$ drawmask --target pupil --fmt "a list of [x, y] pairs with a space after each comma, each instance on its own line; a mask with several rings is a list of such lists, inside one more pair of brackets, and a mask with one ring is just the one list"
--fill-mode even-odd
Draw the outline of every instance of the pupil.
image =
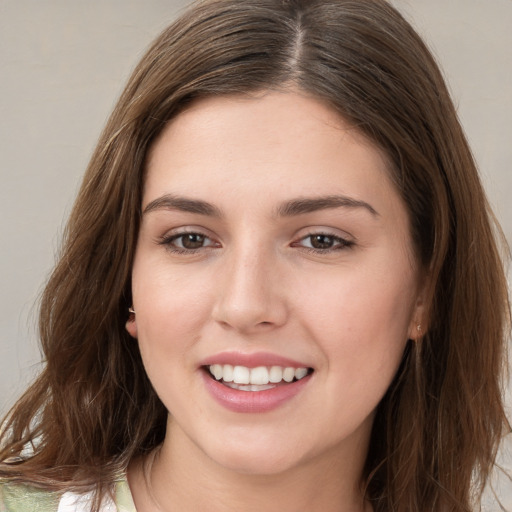
[[326, 235], [313, 235], [311, 241], [313, 247], [319, 249], [331, 248], [333, 244], [332, 238], [330, 236]]
[[189, 249], [193, 249], [197, 248], [202, 247], [202, 246], [204, 242], [204, 236], [197, 234], [187, 234], [183, 239], [182, 243], [185, 248]]

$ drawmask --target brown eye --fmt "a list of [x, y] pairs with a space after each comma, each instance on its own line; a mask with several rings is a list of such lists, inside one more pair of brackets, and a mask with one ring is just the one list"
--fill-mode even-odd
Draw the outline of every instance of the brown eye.
[[312, 248], [317, 249], [328, 249], [332, 248], [335, 243], [335, 237], [327, 235], [321, 234], [317, 234], [315, 235], [310, 235], [310, 244]]
[[354, 242], [335, 235], [323, 233], [314, 233], [308, 235], [291, 245], [297, 247], [302, 247], [307, 250], [319, 253], [329, 253], [332, 251], [342, 250], [353, 246]]
[[159, 243], [164, 246], [165, 246], [172, 252], [181, 253], [179, 254], [193, 253], [198, 250], [208, 248], [219, 247], [219, 244], [207, 236], [203, 234], [195, 232], [184, 232], [177, 234], [163, 237]]
[[181, 239], [181, 244], [176, 244], [179, 246], [181, 245], [182, 248], [189, 249], [193, 250], [198, 248], [203, 247], [206, 237], [200, 234], [194, 233], [187, 233], [189, 234], [182, 235], [174, 241]]

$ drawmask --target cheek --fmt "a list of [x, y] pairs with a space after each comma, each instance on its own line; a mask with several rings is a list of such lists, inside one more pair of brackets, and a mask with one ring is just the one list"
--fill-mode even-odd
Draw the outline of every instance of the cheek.
[[[133, 295], [137, 313], [137, 318], [144, 320], [138, 323], [139, 331], [149, 331], [160, 334], [174, 332], [177, 327], [181, 330], [201, 319], [201, 312], [208, 307], [208, 299], [204, 291], [208, 276], [204, 276], [202, 272], [187, 272], [183, 269], [169, 270], [169, 264], [156, 258], [154, 260], [141, 258], [140, 265], [137, 261], [133, 272], [132, 281]], [[172, 324], [173, 330], [168, 329]]]
[[[144, 367], [154, 389], [168, 411], [173, 415], [182, 410], [186, 411], [193, 383], [191, 379], [196, 370], [194, 357], [196, 343], [200, 336], [204, 319], [202, 304], [195, 300], [191, 291], [186, 287], [175, 289], [161, 286], [151, 287], [151, 282], [146, 282], [140, 288], [139, 307], [137, 311], [138, 343]], [[147, 296], [150, 300], [140, 299]]]
[[414, 304], [414, 288], [411, 280], [389, 275], [364, 271], [350, 272], [338, 277], [328, 276], [322, 279], [317, 279], [305, 283], [301, 290], [295, 291], [303, 304], [299, 307], [304, 315], [308, 315], [316, 319], [315, 324], [327, 333], [343, 332], [347, 334], [352, 333], [356, 336], [364, 332], [375, 335], [384, 332], [406, 335]]
[[363, 278], [344, 279], [344, 286], [333, 286], [332, 279], [329, 285], [331, 292], [321, 301], [310, 301], [304, 311], [308, 310], [309, 330], [323, 354], [327, 371], [322, 373], [322, 385], [325, 390], [325, 401], [321, 408], [330, 410], [332, 415], [329, 422], [332, 436], [336, 436], [338, 431], [349, 432], [356, 429], [369, 419], [389, 387], [399, 367], [407, 341], [407, 330], [412, 298], [407, 286], [397, 286], [397, 281], [389, 279], [378, 281], [367, 275]]
[[210, 307], [207, 295], [201, 292], [202, 288], [201, 284], [202, 276], [175, 277], [180, 273], [169, 273], [166, 269], [160, 270], [150, 263], [135, 265], [132, 281], [139, 346], [145, 366], [150, 378], [156, 373], [184, 363], [192, 356], [191, 348], [199, 337], [203, 326], [207, 320]]
[[413, 312], [415, 300], [415, 282], [413, 270], [406, 264], [396, 270], [391, 266], [362, 267], [306, 283], [303, 290], [298, 290], [296, 295], [305, 298], [301, 306], [302, 313], [308, 320], [307, 325], [314, 338], [318, 341], [328, 360], [330, 366], [343, 367], [342, 374], [347, 376], [347, 381], [358, 381], [361, 374], [370, 379], [375, 374], [384, 375], [384, 380], [391, 378], [400, 362], [406, 343], [410, 320]]

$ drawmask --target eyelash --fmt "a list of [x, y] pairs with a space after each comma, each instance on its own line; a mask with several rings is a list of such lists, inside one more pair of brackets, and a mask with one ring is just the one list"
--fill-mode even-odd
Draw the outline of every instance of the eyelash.
[[[312, 253], [317, 254], [326, 254], [342, 250], [351, 248], [354, 244], [354, 242], [333, 234], [320, 232], [314, 232], [308, 234], [305, 236], [300, 238], [299, 242], [309, 239], [311, 240], [314, 237], [324, 237], [330, 239], [334, 247], [323, 248], [323, 249], [312, 247], [300, 246], [305, 250]], [[298, 242], [293, 242], [292, 246], [298, 246]]]
[[[172, 253], [176, 254], [180, 254], [191, 255], [197, 253], [198, 251], [215, 247], [216, 243], [209, 237], [199, 232], [193, 231], [186, 231], [178, 233], [164, 236], [159, 240], [159, 244], [164, 246]], [[183, 247], [177, 247], [174, 243], [175, 241], [191, 235], [201, 237], [205, 240], [209, 240], [213, 242], [212, 244], [192, 249], [188, 249]]]
[[[195, 231], [186, 231], [162, 237], [158, 243], [164, 246], [172, 253], [177, 254], [192, 255], [202, 250], [219, 247], [219, 245], [206, 235]], [[292, 247], [299, 247], [308, 252], [316, 254], [326, 254], [350, 248], [354, 245], [354, 242], [329, 233], [318, 232], [314, 232], [301, 237], [298, 241], [291, 244]], [[177, 247], [174, 242], [187, 236], [192, 236], [200, 237], [204, 240], [210, 240], [212, 243], [208, 245], [204, 245], [193, 249], [181, 247]], [[310, 238], [310, 243], [313, 237], [324, 237], [329, 239], [333, 246], [324, 248], [307, 247], [299, 243]]]

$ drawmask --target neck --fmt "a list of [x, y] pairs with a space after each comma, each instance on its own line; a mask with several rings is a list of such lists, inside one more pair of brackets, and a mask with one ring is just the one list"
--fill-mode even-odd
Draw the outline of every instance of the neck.
[[371, 509], [364, 500], [361, 490], [360, 483], [366, 443], [356, 442], [351, 444], [345, 457], [340, 457], [340, 451], [335, 449], [306, 461], [290, 469], [272, 474], [243, 473], [220, 465], [201, 450], [178, 428], [170, 424], [165, 442], [153, 457], [135, 463], [130, 467], [128, 475], [138, 512], [170, 512], [174, 511], [189, 512], [204, 510], [211, 512], [232, 512], [242, 510], [249, 512], [265, 510], [269, 512], [295, 512], [300, 511], [317, 512], [367, 512]]

